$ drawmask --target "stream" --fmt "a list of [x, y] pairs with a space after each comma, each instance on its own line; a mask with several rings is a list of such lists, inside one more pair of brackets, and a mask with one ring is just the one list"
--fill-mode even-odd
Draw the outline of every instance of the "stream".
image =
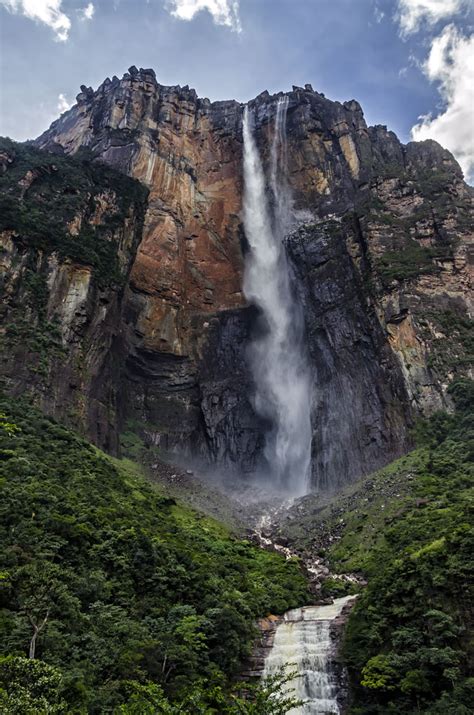
[[277, 627], [272, 647], [265, 661], [263, 677], [277, 674], [281, 668], [287, 667], [298, 672], [297, 677], [285, 686], [288, 693], [303, 701], [304, 704], [288, 712], [292, 715], [320, 715], [339, 714], [338, 693], [339, 684], [335, 675], [332, 662], [335, 651], [335, 645], [331, 635], [331, 624], [342, 612], [345, 606], [355, 599], [355, 595], [334, 599], [333, 604], [317, 606], [308, 606], [291, 610], [284, 615], [284, 619]]

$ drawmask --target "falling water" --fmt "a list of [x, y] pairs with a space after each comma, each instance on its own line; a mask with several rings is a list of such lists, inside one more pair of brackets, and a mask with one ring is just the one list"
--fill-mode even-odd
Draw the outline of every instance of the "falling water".
[[331, 671], [331, 637], [330, 633], [331, 621], [339, 615], [346, 604], [354, 598], [352, 595], [334, 600], [333, 604], [325, 606], [310, 606], [289, 611], [285, 615], [284, 620], [277, 628], [272, 648], [265, 662], [264, 677], [278, 673], [282, 667], [287, 667], [298, 672], [298, 677], [287, 685], [287, 693], [302, 701], [303, 705], [290, 711], [291, 715], [318, 715], [339, 714], [340, 710], [337, 700], [337, 685], [334, 675]]
[[265, 328], [252, 343], [249, 350], [250, 363], [256, 387], [254, 402], [256, 411], [273, 425], [266, 439], [265, 454], [273, 484], [295, 496], [309, 492], [311, 456], [311, 380], [305, 357], [303, 318], [291, 288], [290, 271], [283, 240], [293, 220], [291, 195], [286, 178], [287, 158], [286, 123], [288, 96], [278, 101], [270, 159], [269, 184], [272, 201], [268, 200], [266, 178], [251, 127], [251, 112], [245, 107], [243, 126], [244, 154], [244, 229], [250, 248], [246, 261], [243, 287], [246, 298], [259, 308]]

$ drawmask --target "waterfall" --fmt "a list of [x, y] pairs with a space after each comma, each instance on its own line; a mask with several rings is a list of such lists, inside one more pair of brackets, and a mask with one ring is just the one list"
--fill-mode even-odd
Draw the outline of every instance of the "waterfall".
[[289, 611], [285, 614], [283, 622], [277, 627], [272, 648], [265, 661], [264, 678], [277, 673], [281, 668], [286, 666], [298, 672], [299, 676], [286, 685], [286, 692], [303, 701], [303, 705], [290, 711], [291, 715], [318, 715], [339, 714], [340, 710], [337, 700], [337, 684], [334, 674], [331, 670], [331, 658], [332, 644], [330, 632], [331, 621], [339, 616], [344, 606], [355, 597], [347, 596], [342, 598], [335, 599], [333, 604], [325, 606], [309, 606]]
[[260, 335], [253, 340], [249, 348], [249, 360], [255, 384], [254, 406], [258, 414], [269, 421], [272, 427], [267, 436], [264, 452], [273, 486], [288, 492], [295, 497], [309, 492], [311, 461], [311, 380], [304, 349], [304, 326], [302, 312], [292, 292], [289, 265], [283, 241], [294, 219], [290, 189], [286, 180], [287, 164], [286, 121], [288, 97], [278, 100], [270, 158], [269, 176], [270, 201], [267, 192], [267, 183], [262, 163], [251, 128], [252, 114], [247, 106], [244, 111], [243, 128], [244, 158], [244, 188], [243, 209], [244, 227], [249, 246], [245, 266], [243, 290], [247, 299], [259, 308], [263, 328]]

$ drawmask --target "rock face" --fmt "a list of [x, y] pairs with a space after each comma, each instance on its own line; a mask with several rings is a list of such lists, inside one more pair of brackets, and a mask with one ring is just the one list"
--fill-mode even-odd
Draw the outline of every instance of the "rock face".
[[[294, 287], [304, 304], [309, 351], [314, 371], [313, 446], [314, 484], [331, 489], [392, 459], [408, 447], [408, 430], [414, 414], [450, 405], [445, 391], [450, 381], [468, 366], [469, 250], [472, 245], [472, 196], [453, 157], [433, 141], [404, 146], [384, 127], [367, 127], [358, 102], [333, 103], [307, 86], [289, 91], [288, 130], [289, 177], [298, 221], [286, 244], [294, 271]], [[100, 404], [117, 404], [108, 417], [107, 439], [92, 418], [79, 424], [99, 443], [110, 448], [119, 432], [130, 428], [164, 449], [249, 472], [259, 464], [266, 426], [252, 407], [252, 384], [245, 358], [245, 345], [256, 323], [253, 308], [244, 304], [241, 292], [242, 266], [246, 246], [240, 217], [242, 190], [242, 105], [234, 101], [211, 103], [187, 87], [165, 87], [157, 83], [154, 71], [132, 68], [121, 78], [107, 79], [96, 91], [82, 86], [75, 105], [34, 143], [65, 161], [64, 154], [102, 162], [142, 182], [150, 190], [142, 235], [127, 255], [130, 272], [114, 300], [119, 307], [107, 311], [115, 340], [100, 339], [106, 360], [113, 363], [102, 388], [115, 398], [100, 398]], [[49, 298], [62, 332], [63, 348], [69, 350], [67, 322], [89, 304], [86, 324], [93, 324], [105, 311], [97, 299], [87, 301], [87, 265], [70, 277], [71, 268], [52, 252], [49, 260], [57, 261], [57, 278], [50, 267]], [[268, 161], [278, 96], [264, 93], [250, 103], [254, 111], [256, 136], [263, 159]], [[29, 255], [28, 236], [5, 232], [4, 237], [23, 258]], [[60, 405], [46, 401], [45, 408], [58, 414], [69, 410], [70, 398], [62, 395]], [[30, 176], [25, 170], [19, 191], [28, 196]], [[13, 166], [7, 157], [2, 164], [6, 183]], [[69, 221], [69, 233], [73, 235], [82, 219], [77, 216]], [[66, 283], [70, 298], [52, 299]], [[15, 387], [34, 382], [26, 373]], [[12, 281], [12, 268], [7, 269], [7, 283]], [[106, 210], [109, 193], [101, 201]]]
[[121, 328], [124, 318], [124, 291], [142, 234], [147, 192], [139, 183], [112, 171], [51, 155], [4, 140], [1, 148], [6, 157], [8, 170], [0, 179], [0, 260], [2, 283], [0, 370], [3, 386], [14, 395], [23, 395], [35, 402], [46, 412], [77, 428], [110, 451], [118, 450], [118, 427], [121, 411], [120, 381], [122, 357]]

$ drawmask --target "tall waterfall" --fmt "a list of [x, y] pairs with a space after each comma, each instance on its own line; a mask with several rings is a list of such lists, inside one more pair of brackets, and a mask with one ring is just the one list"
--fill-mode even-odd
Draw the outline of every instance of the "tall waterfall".
[[310, 606], [289, 611], [284, 615], [284, 620], [277, 628], [272, 648], [265, 662], [264, 677], [278, 673], [281, 668], [287, 666], [300, 675], [286, 686], [288, 693], [303, 701], [303, 705], [290, 711], [291, 715], [318, 715], [339, 714], [340, 710], [337, 700], [337, 685], [334, 675], [331, 671], [331, 655], [332, 645], [330, 633], [331, 621], [339, 615], [346, 604], [355, 597], [347, 596], [335, 600], [333, 604], [325, 606]]
[[265, 455], [273, 485], [296, 496], [309, 492], [311, 457], [311, 380], [305, 356], [303, 317], [291, 288], [290, 271], [283, 240], [294, 219], [290, 189], [286, 180], [287, 160], [286, 123], [288, 96], [278, 101], [271, 151], [268, 183], [251, 128], [252, 115], [248, 107], [245, 108], [243, 124], [244, 158], [244, 190], [243, 211], [245, 232], [250, 249], [246, 259], [243, 290], [246, 298], [259, 308], [264, 326], [261, 335], [254, 339], [249, 350], [250, 363], [256, 387], [254, 405], [258, 414], [269, 420], [272, 427], [266, 439]]

